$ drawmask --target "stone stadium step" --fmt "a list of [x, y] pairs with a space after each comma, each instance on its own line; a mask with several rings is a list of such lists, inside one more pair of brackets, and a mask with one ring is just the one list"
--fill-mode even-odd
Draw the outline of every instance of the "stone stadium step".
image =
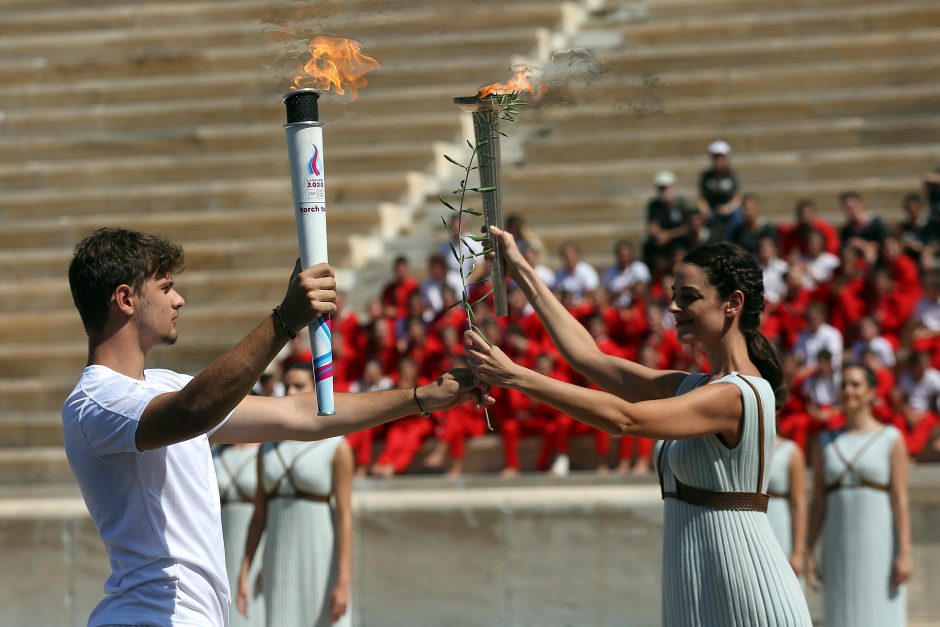
[[[260, 178], [246, 178], [228, 181], [224, 180], [138, 185], [124, 189], [104, 186], [75, 189], [65, 194], [60, 190], [45, 190], [5, 192], [0, 200], [0, 215], [4, 220], [27, 216], [31, 219], [67, 215], [142, 212], [165, 212], [203, 210], [227, 211], [257, 207], [292, 207], [289, 179], [286, 173], [283, 177]], [[403, 174], [378, 174], [341, 176], [331, 174], [327, 192], [327, 204], [336, 206], [343, 203], [382, 202], [397, 202], [409, 193], [409, 183]]]
[[[735, 40], [760, 39], [766, 41], [771, 38], [853, 34], [870, 32], [907, 31], [940, 25], [940, 7], [922, 2], [900, 2], [887, 5], [864, 4], [860, 6], [828, 6], [780, 10], [781, 6], [769, 7], [756, 13], [751, 12], [716, 16], [702, 16], [692, 21], [685, 15], [642, 23], [627, 23], [620, 30], [628, 47], [646, 47], [688, 43], [692, 41], [700, 43]], [[610, 21], [602, 18], [582, 26], [582, 37], [589, 36], [592, 30], [605, 30], [611, 27]]]
[[698, 69], [733, 69], [754, 66], [790, 65], [800, 63], [810, 64], [827, 60], [880, 60], [906, 58], [912, 59], [927, 58], [940, 40], [940, 28], [928, 28], [901, 32], [873, 32], [855, 35], [792, 37], [775, 39], [768, 41], [729, 41], [698, 45], [691, 42], [681, 45], [631, 49], [627, 47], [622, 52], [604, 53], [601, 57], [611, 73], [624, 75]]
[[[283, 176], [290, 171], [286, 147], [277, 150], [225, 152], [205, 154], [142, 156], [118, 156], [103, 159], [65, 160], [52, 153], [49, 160], [14, 164], [0, 162], [0, 188], [5, 191], [24, 190], [69, 190], [88, 185], [123, 185], [130, 186], [168, 181], [182, 182], [206, 180], [225, 180]], [[408, 144], [388, 144], [373, 147], [336, 145], [325, 156], [327, 171], [331, 174], [356, 173], [363, 176], [426, 170], [435, 157], [431, 144], [424, 142]]]
[[[720, 136], [732, 145], [734, 152], [755, 153], [765, 151], [870, 148], [882, 145], [940, 144], [940, 115], [915, 115], [888, 119], [855, 118], [769, 123], [728, 127]], [[526, 163], [557, 163], [588, 156], [593, 160], [647, 157], [684, 156], [704, 153], [705, 146], [716, 137], [716, 129], [707, 127], [694, 128], [642, 130], [612, 130], [608, 128], [596, 133], [570, 133], [562, 126], [543, 137], [534, 137], [525, 142]]]
[[[940, 90], [940, 85], [933, 78], [940, 64], [934, 58], [917, 61], [902, 59], [887, 61], [860, 60], [828, 62], [818, 61], [811, 65], [777, 65], [771, 68], [742, 67], [731, 70], [716, 70], [700, 69], [663, 74], [656, 86], [656, 94], [666, 101], [676, 98], [690, 97], [703, 98], [720, 96], [726, 98], [773, 93], [811, 94], [818, 90], [828, 89], [837, 84], [843, 89], [858, 88], [893, 87], [915, 85], [933, 85]], [[611, 75], [608, 79], [578, 89], [578, 97], [589, 101], [604, 98], [617, 102], [634, 101], [647, 96], [651, 85], [632, 76], [622, 81]]]
[[43, 412], [48, 413], [61, 411], [62, 404], [74, 387], [78, 375], [77, 371], [73, 376], [66, 378], [57, 377], [53, 378], [20, 378], [8, 379], [0, 378], [0, 413], [8, 414], [16, 412], [25, 412], [34, 413]]
[[[918, 176], [940, 163], [940, 149], [935, 145], [922, 146], [880, 147], [862, 152], [855, 150], [779, 151], [735, 156], [733, 166], [744, 187], [755, 190], [777, 184], [798, 184], [811, 188], [815, 182], [855, 177], [861, 180], [873, 177]], [[705, 157], [694, 157], [662, 159], [634, 159], [588, 162], [582, 157], [575, 163], [532, 166], [524, 169], [503, 171], [502, 176], [503, 194], [535, 194], [539, 192], [565, 197], [576, 196], [585, 190], [597, 189], [613, 195], [635, 189], [648, 189], [653, 176], [659, 170], [668, 169], [674, 172], [682, 186], [691, 186], [697, 183], [699, 173], [709, 165]]]
[[[609, 0], [598, 13], [612, 21], [654, 21], [685, 17], [691, 21], [720, 15], [732, 18], [737, 15], [763, 12], [769, 10], [796, 10], [819, 8], [842, 8], [850, 10], [859, 6], [880, 6], [884, 4], [881, 0], [788, 0], [776, 4], [771, 8], [761, 0], [658, 0], [654, 2], [642, 2], [638, 0]], [[924, 0], [924, 4], [929, 4], [931, 0]]]
[[[0, 53], [5, 57], [27, 58], [33, 56], [45, 58], [68, 57], [77, 54], [86, 57], [169, 53], [230, 46], [262, 47], [273, 40], [260, 20], [264, 16], [239, 16], [231, 20], [185, 20], [148, 25], [144, 17], [132, 17], [136, 24], [77, 30], [65, 29], [38, 33], [21, 23], [30, 19], [20, 16], [18, 21], [15, 17], [0, 41]], [[392, 13], [372, 11], [348, 12], [329, 21], [330, 28], [347, 36], [367, 41], [370, 36], [395, 34], [403, 38], [448, 30], [462, 32], [486, 30], [493, 25], [493, 5], [458, 3], [450, 13], [443, 13], [439, 6]], [[500, 18], [497, 28], [550, 25], [560, 20], [561, 12], [558, 2], [499, 3]]]
[[60, 414], [56, 412], [41, 412], [35, 413], [21, 412], [23, 413], [8, 414], [0, 416], [0, 450], [11, 448], [40, 447], [61, 447], [63, 443], [63, 432]]
[[[269, 303], [273, 306], [282, 301], [291, 269], [269, 268], [245, 270], [237, 272], [209, 272], [191, 269], [176, 277], [176, 283], [189, 302], [194, 303]], [[0, 313], [42, 312], [51, 310], [74, 311], [66, 275], [60, 278], [31, 278], [27, 280], [13, 280], [0, 283]], [[351, 278], [348, 272], [338, 272], [338, 284], [351, 286]]]
[[65, 484], [74, 482], [74, 477], [68, 464], [64, 450], [61, 446], [45, 447], [30, 446], [22, 448], [0, 448], [0, 483], [7, 485], [46, 483], [44, 484]]
[[[247, 334], [269, 315], [275, 303], [252, 302], [215, 304], [211, 301], [201, 302], [188, 300], [177, 322], [177, 327], [182, 337], [221, 339], [235, 338], [232, 343]], [[85, 335], [78, 313], [72, 306], [66, 309], [24, 312], [5, 312], [0, 315], [0, 343], [5, 347], [28, 345], [35, 346], [41, 341], [56, 345], [83, 342]], [[282, 294], [289, 275], [289, 270], [282, 270]], [[179, 289], [184, 291], [186, 272], [177, 277], [177, 281], [183, 278], [183, 285]], [[182, 293], [184, 298], [189, 299], [190, 293]]]

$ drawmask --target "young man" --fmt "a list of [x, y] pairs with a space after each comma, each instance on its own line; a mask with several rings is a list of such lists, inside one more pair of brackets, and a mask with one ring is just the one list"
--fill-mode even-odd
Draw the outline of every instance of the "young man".
[[183, 252], [180, 246], [149, 234], [113, 228], [100, 229], [78, 244], [69, 269], [70, 288], [89, 338], [89, 361], [62, 410], [66, 454], [111, 561], [112, 574], [105, 584], [106, 596], [88, 619], [91, 626], [120, 624], [226, 626], [230, 603], [222, 541], [218, 493], [209, 444], [275, 440], [316, 440], [356, 431], [420, 411], [442, 410], [471, 399], [475, 385], [465, 370], [444, 375], [431, 384], [408, 390], [336, 396], [335, 416], [317, 417], [315, 395], [272, 398], [247, 396], [251, 388], [288, 339], [322, 315], [335, 312], [336, 287], [332, 269], [326, 264], [295, 270], [283, 301], [252, 333], [194, 377], [159, 369], [144, 369], [145, 359], [154, 347], [176, 343], [176, 322], [185, 301], [174, 288], [173, 275], [183, 269]]

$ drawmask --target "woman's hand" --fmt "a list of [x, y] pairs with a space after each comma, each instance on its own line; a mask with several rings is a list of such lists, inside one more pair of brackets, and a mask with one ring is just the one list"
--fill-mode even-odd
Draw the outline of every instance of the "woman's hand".
[[806, 562], [805, 557], [802, 552], [797, 550], [792, 553], [789, 559], [789, 562], [798, 579], [805, 574], [806, 568]]
[[806, 555], [806, 579], [807, 583], [812, 590], [817, 591], [821, 589], [823, 581], [822, 577], [815, 559], [812, 555]]
[[346, 613], [348, 606], [348, 601], [349, 593], [347, 584], [337, 584], [333, 589], [330, 595], [329, 603], [331, 623], [336, 623]]
[[466, 350], [466, 358], [475, 378], [486, 384], [501, 387], [511, 387], [520, 367], [514, 362], [497, 346], [491, 345], [475, 331], [466, 331], [465, 338], [468, 343]]
[[250, 594], [248, 576], [243, 574], [239, 577], [238, 586], [238, 590], [236, 600], [236, 605], [239, 613], [247, 619]]
[[913, 561], [910, 555], [906, 554], [898, 554], [894, 561], [892, 571], [892, 582], [896, 587], [908, 581], [913, 573]]
[[490, 226], [488, 230], [491, 235], [501, 244], [505, 270], [513, 278], [517, 278], [521, 268], [529, 267], [528, 263], [519, 249], [512, 234], [494, 226]]

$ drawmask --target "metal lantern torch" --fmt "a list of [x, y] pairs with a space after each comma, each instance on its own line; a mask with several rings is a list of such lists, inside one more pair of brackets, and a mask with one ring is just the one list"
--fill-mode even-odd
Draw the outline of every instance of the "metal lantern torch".
[[494, 302], [494, 312], [496, 316], [503, 317], [508, 315], [506, 276], [501, 243], [488, 231], [490, 226], [504, 228], [501, 206], [500, 187], [500, 136], [498, 130], [498, 96], [494, 95], [459, 97], [452, 99], [461, 109], [471, 112], [478, 157], [480, 184], [485, 191], [481, 192], [484, 216], [490, 246], [494, 254], [491, 261], [490, 278]]
[[[327, 247], [326, 196], [322, 130], [323, 124], [319, 121], [318, 106], [319, 91], [307, 88], [290, 92], [283, 98], [287, 114], [285, 127], [292, 185], [296, 226], [302, 266], [306, 267], [328, 261]], [[333, 365], [330, 315], [323, 315], [309, 327], [318, 409], [318, 415], [334, 415]]]

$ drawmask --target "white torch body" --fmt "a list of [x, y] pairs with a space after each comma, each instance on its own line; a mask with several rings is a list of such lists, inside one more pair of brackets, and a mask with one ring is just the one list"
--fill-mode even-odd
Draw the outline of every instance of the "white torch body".
[[[296, 226], [302, 266], [306, 268], [319, 263], [328, 262], [326, 211], [326, 193], [323, 148], [322, 123], [314, 121], [289, 123], [285, 127], [293, 193]], [[329, 415], [335, 413], [334, 405], [331, 325], [330, 316], [322, 316], [309, 327], [319, 415]]]

